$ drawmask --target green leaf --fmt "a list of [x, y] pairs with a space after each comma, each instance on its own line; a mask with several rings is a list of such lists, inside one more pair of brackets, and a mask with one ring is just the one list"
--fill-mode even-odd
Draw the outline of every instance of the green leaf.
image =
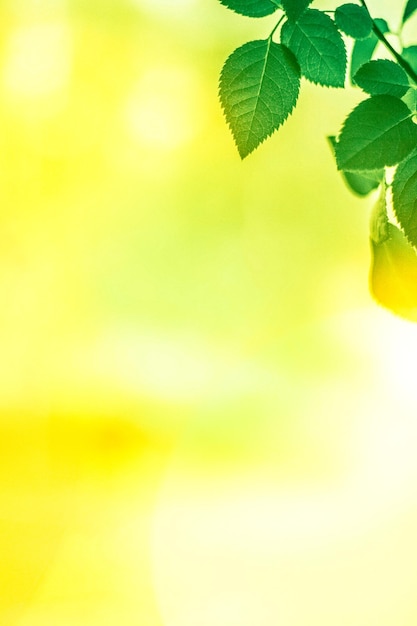
[[369, 62], [361, 66], [354, 77], [355, 83], [365, 91], [372, 95], [380, 95], [385, 94], [395, 96], [400, 98], [410, 89], [410, 84], [406, 73], [398, 64], [392, 61], [383, 59], [377, 59]]
[[281, 35], [281, 40], [295, 55], [300, 66], [302, 75], [311, 81], [325, 86], [344, 87], [346, 68], [346, 53], [343, 39], [331, 18], [321, 11], [308, 9], [300, 17], [296, 23], [286, 22], [282, 28]]
[[417, 0], [408, 0], [408, 1], [405, 8], [402, 20], [402, 23], [406, 23], [405, 22], [417, 9]]
[[337, 27], [347, 35], [356, 39], [363, 39], [368, 37], [372, 31], [372, 20], [369, 13], [365, 7], [350, 3], [346, 3], [338, 7], [335, 12], [335, 20]]
[[349, 188], [358, 196], [363, 197], [378, 188], [384, 176], [384, 169], [375, 170], [360, 172], [354, 172], [342, 171], [343, 176]]
[[385, 185], [383, 185], [380, 196], [371, 216], [370, 233], [372, 259], [369, 280], [370, 289], [373, 296], [382, 306], [407, 319], [417, 321], [417, 256], [416, 252], [399, 228], [390, 223], [387, 216], [386, 195]]
[[300, 71], [293, 54], [284, 46], [269, 39], [248, 42], [233, 52], [226, 61], [221, 73], [219, 95], [226, 119], [230, 127], [241, 158], [245, 158], [252, 151], [284, 122], [294, 107], [298, 97], [300, 82]]
[[376, 242], [371, 236], [371, 249], [372, 259], [369, 280], [370, 291], [378, 303], [400, 316], [411, 321], [417, 321], [417, 257], [416, 252], [399, 229], [393, 225], [387, 222], [386, 227], [386, 237]]
[[417, 145], [417, 125], [412, 122], [410, 110], [402, 100], [389, 95], [378, 95], [361, 102], [350, 114], [344, 123], [336, 149], [336, 158], [339, 169], [351, 171], [360, 170], [372, 170], [387, 166], [394, 166], [407, 156]]
[[[361, 197], [367, 196], [371, 192], [379, 187], [384, 177], [384, 169], [380, 169], [376, 170], [359, 172], [340, 171], [347, 186], [352, 192]], [[330, 136], [326, 139], [328, 139], [334, 154], [336, 146], [336, 137]]]
[[417, 113], [417, 88], [411, 88], [402, 98], [402, 99], [408, 107], [413, 114]]
[[301, 15], [305, 11], [309, 4], [311, 4], [312, 0], [283, 0], [281, 2], [289, 20], [292, 21], [296, 21]]
[[[368, 38], [355, 41], [351, 57], [351, 64], [350, 75], [352, 84], [355, 84], [353, 77], [361, 66], [371, 60], [372, 57], [379, 40], [373, 31]], [[378, 18], [374, 20], [380, 31], [383, 33], [389, 32], [389, 28], [387, 22], [384, 20]]]
[[401, 55], [409, 64], [414, 71], [417, 72], [417, 46], [409, 46], [411, 47], [404, 48], [401, 53]]
[[389, 227], [389, 223], [387, 213], [386, 190], [385, 181], [381, 189], [378, 200], [371, 214], [370, 229], [370, 238], [377, 244], [383, 243], [385, 241], [390, 238]]
[[392, 190], [394, 211], [399, 223], [408, 239], [412, 245], [417, 247], [417, 149], [398, 166], [393, 181]]
[[221, 3], [230, 9], [242, 15], [252, 17], [262, 17], [273, 13], [279, 8], [277, 3], [276, 3], [271, 0], [220, 0]]

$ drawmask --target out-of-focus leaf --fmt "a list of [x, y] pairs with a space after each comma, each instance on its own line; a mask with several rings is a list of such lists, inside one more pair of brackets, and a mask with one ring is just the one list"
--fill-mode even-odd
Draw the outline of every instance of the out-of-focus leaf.
[[[350, 75], [352, 84], [355, 84], [354, 77], [359, 68], [364, 64], [371, 60], [372, 57], [379, 40], [375, 33], [373, 31], [366, 39], [356, 40], [352, 51]], [[374, 21], [382, 33], [386, 33], [389, 32], [389, 27], [386, 21], [377, 17]]]
[[401, 99], [403, 100], [413, 114], [417, 112], [417, 90], [416, 88], [412, 88], [407, 91], [407, 92]]
[[[344, 180], [349, 189], [358, 196], [362, 197], [366, 196], [371, 192], [379, 187], [384, 177], [384, 169], [382, 169], [359, 172], [340, 171]], [[335, 136], [329, 136], [328, 139], [334, 153], [337, 141]]]
[[371, 294], [380, 304], [400, 316], [413, 321], [417, 321], [417, 254], [402, 232], [394, 225], [387, 223], [386, 228], [386, 236], [376, 242], [371, 236], [371, 250], [372, 258], [369, 281]]
[[408, 0], [408, 1], [405, 8], [402, 20], [403, 23], [412, 16], [412, 15], [417, 9], [417, 0]]
[[401, 53], [402, 57], [406, 60], [414, 71], [417, 72], [417, 46], [409, 46], [411, 47], [404, 48]]

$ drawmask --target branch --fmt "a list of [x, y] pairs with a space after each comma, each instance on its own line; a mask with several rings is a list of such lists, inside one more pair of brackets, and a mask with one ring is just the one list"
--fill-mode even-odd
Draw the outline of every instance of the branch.
[[404, 70], [413, 81], [413, 82], [417, 84], [417, 74], [411, 66], [394, 48], [391, 44], [386, 38], [375, 22], [370, 14], [367, 6], [365, 0], [359, 0], [360, 4], [366, 9], [371, 18], [373, 27], [373, 31], [377, 37], [390, 52], [394, 57], [398, 63]]

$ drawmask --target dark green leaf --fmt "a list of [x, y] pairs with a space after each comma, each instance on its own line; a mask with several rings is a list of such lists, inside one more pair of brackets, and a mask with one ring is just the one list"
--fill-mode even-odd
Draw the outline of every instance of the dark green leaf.
[[403, 24], [417, 9], [417, 0], [408, 0], [408, 1], [405, 8], [402, 20]]
[[282, 0], [282, 4], [287, 16], [290, 21], [296, 21], [305, 10], [312, 1], [313, 0]]
[[404, 48], [401, 53], [402, 57], [406, 60], [414, 71], [417, 72], [417, 46], [409, 46], [411, 47]]
[[226, 61], [221, 74], [219, 96], [226, 118], [231, 130], [241, 157], [245, 157], [252, 151], [285, 121], [295, 105], [298, 97], [300, 81], [300, 71], [293, 54], [284, 46], [268, 39], [249, 42], [234, 51]]
[[[373, 31], [368, 38], [356, 41], [352, 50], [350, 74], [352, 83], [355, 84], [353, 78], [356, 73], [361, 66], [371, 60], [372, 57], [379, 40]], [[383, 33], [389, 32], [389, 28], [387, 22], [384, 20], [378, 18], [374, 20], [380, 31]]]
[[[379, 187], [384, 177], [384, 169], [379, 169], [370, 171], [356, 172], [342, 171], [341, 173], [346, 184], [352, 192], [361, 197], [367, 196], [371, 192]], [[336, 138], [333, 136], [329, 136], [328, 140], [334, 152], [336, 147]]]
[[394, 177], [392, 189], [393, 197], [393, 203], [395, 214], [407, 238], [411, 244], [417, 247], [417, 151], [414, 151], [409, 157], [399, 164]]
[[384, 94], [401, 97], [409, 90], [410, 84], [406, 73], [398, 64], [392, 61], [383, 59], [377, 59], [369, 62], [361, 66], [354, 77], [355, 83], [365, 91], [372, 95], [380, 95]]
[[340, 87], [344, 86], [346, 67], [346, 53], [343, 40], [332, 19], [322, 11], [308, 9], [300, 17], [296, 23], [286, 22], [283, 27], [281, 33], [282, 43], [292, 50], [300, 66], [302, 75], [312, 82], [327, 86]]
[[221, 3], [230, 9], [242, 15], [252, 17], [261, 17], [274, 13], [278, 8], [278, 4], [270, 0], [220, 0]]
[[335, 22], [339, 29], [349, 36], [358, 39], [363, 39], [368, 37], [372, 31], [372, 20], [368, 12], [365, 7], [350, 3], [346, 3], [338, 7], [335, 12]]
[[386, 223], [386, 237], [377, 242], [371, 237], [371, 246], [372, 260], [369, 281], [371, 293], [380, 304], [402, 317], [417, 322], [417, 257], [416, 252], [399, 229], [392, 224]]
[[417, 126], [412, 122], [410, 110], [402, 100], [388, 95], [378, 95], [361, 102], [351, 113], [346, 120], [341, 132], [339, 140], [336, 146], [336, 158], [339, 169], [351, 171], [360, 170], [372, 170], [387, 166], [394, 166], [407, 156], [417, 145]]

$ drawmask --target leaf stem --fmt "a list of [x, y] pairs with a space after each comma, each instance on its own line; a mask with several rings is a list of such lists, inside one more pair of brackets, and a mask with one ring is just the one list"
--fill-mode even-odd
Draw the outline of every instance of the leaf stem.
[[274, 34], [285, 17], [285, 12], [280, 18], [274, 27], [270, 34], [268, 39], [270, 39], [271, 40]]
[[417, 84], [417, 73], [413, 69], [409, 63], [400, 55], [386, 38], [378, 26], [375, 22], [370, 14], [367, 6], [365, 0], [359, 0], [360, 4], [366, 9], [371, 18], [373, 31], [377, 37], [390, 52], [394, 57], [398, 63], [404, 70], [413, 81], [413, 82]]

